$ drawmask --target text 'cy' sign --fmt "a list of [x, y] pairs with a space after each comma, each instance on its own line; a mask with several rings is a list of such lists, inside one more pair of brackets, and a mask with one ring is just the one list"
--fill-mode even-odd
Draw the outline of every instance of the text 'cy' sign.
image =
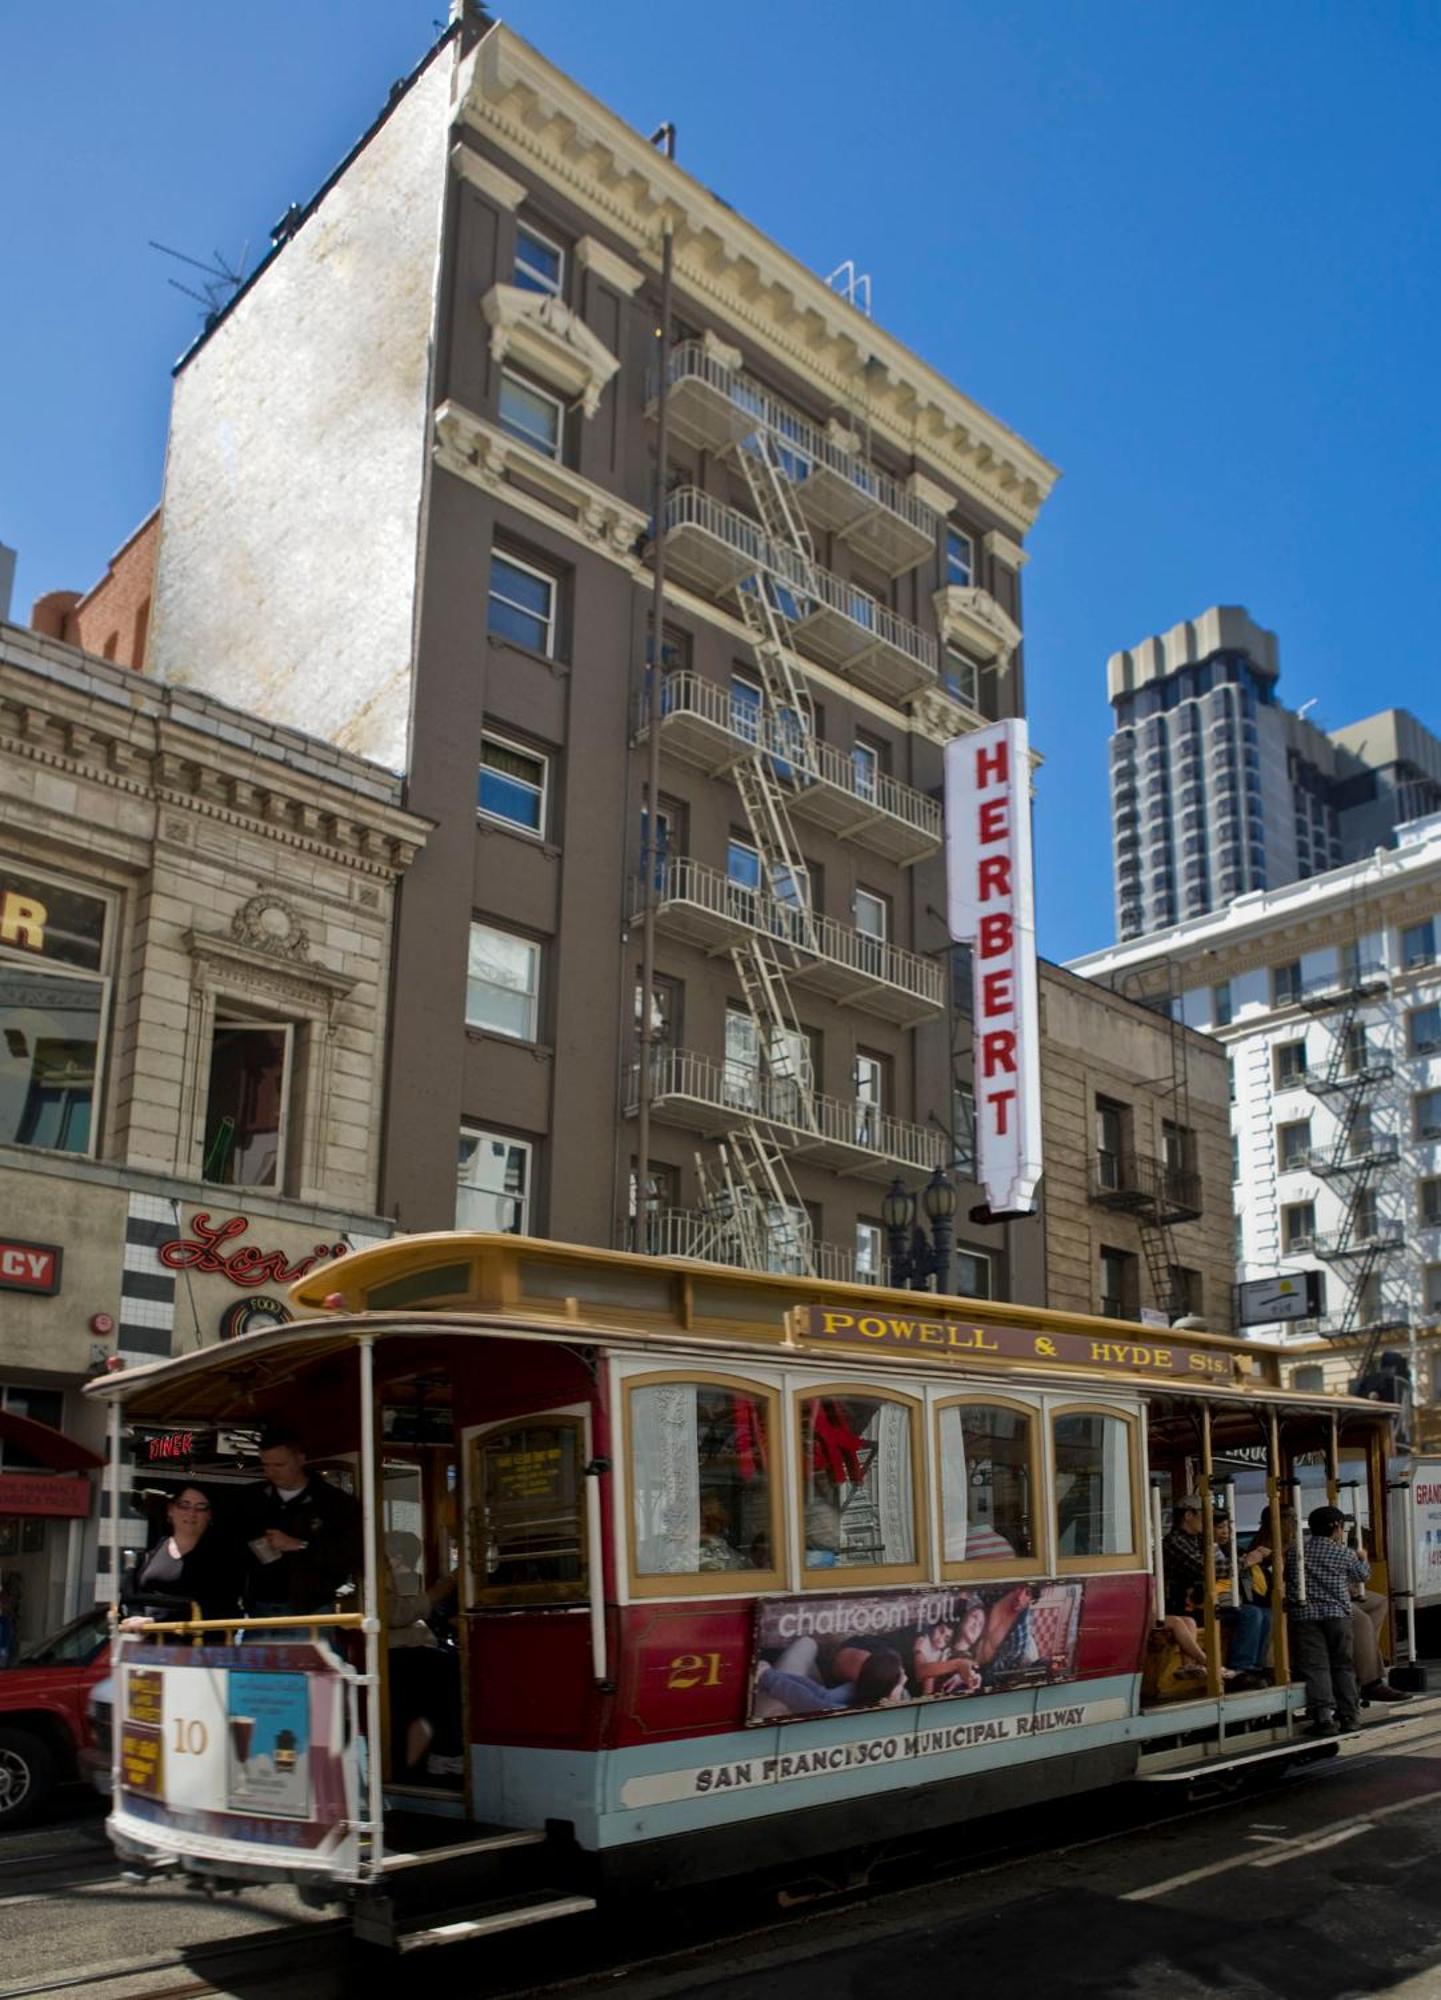
[[1033, 1214], [1042, 1161], [1037, 984], [1027, 723], [1013, 717], [951, 741], [945, 751], [945, 811], [949, 926], [953, 939], [973, 945], [977, 1177], [995, 1214]]

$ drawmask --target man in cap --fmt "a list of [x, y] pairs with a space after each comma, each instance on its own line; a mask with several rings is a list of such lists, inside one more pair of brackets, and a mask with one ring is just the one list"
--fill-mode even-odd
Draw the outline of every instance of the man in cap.
[[1287, 1549], [1285, 1563], [1288, 1614], [1296, 1660], [1306, 1684], [1311, 1736], [1329, 1737], [1358, 1726], [1359, 1698], [1354, 1669], [1351, 1592], [1353, 1585], [1364, 1585], [1370, 1573], [1366, 1559], [1346, 1542], [1346, 1518], [1339, 1508], [1327, 1505], [1311, 1511], [1299, 1561], [1294, 1544]]

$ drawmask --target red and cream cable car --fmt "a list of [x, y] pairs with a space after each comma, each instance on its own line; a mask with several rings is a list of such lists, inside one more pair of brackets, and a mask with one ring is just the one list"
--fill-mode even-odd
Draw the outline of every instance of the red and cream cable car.
[[[292, 1287], [300, 1320], [91, 1384], [112, 1409], [112, 1479], [121, 1484], [126, 1427], [183, 1425], [234, 1439], [278, 1421], [302, 1433], [310, 1462], [352, 1488], [363, 1510], [367, 1559], [355, 1593], [324, 1620], [184, 1622], [116, 1633], [112, 1838], [132, 1861], [224, 1881], [285, 1878], [353, 1905], [360, 1934], [402, 1943], [440, 1941], [586, 1907], [607, 1883], [657, 1884], [772, 1868], [1057, 1794], [1297, 1753], [1302, 1688], [1291, 1683], [1277, 1561], [1265, 1685], [1224, 1692], [1225, 1589], [1214, 1524], [1224, 1511], [1240, 1531], [1338, 1497], [1366, 1534], [1385, 1589], [1385, 1471], [1392, 1412], [1376, 1403], [1284, 1392], [1266, 1378], [1270, 1357], [1242, 1341], [997, 1304], [762, 1275], [499, 1235], [405, 1237], [346, 1258]], [[1193, 1489], [1204, 1496], [1203, 1668], [1156, 1700], [1161, 1534], [1170, 1502]]]

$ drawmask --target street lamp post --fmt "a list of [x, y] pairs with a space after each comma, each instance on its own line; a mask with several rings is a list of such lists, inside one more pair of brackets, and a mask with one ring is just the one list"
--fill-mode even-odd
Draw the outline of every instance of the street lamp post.
[[907, 1191], [897, 1176], [882, 1203], [882, 1214], [888, 1237], [890, 1279], [893, 1285], [919, 1290], [933, 1289], [942, 1293], [949, 1291], [954, 1218], [957, 1204], [956, 1190], [939, 1165], [921, 1195], [919, 1206], [931, 1228], [929, 1239], [917, 1220], [917, 1199]]

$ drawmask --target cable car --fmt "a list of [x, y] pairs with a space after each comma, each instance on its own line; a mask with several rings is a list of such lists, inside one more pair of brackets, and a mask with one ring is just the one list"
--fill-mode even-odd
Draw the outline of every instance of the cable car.
[[[1218, 1774], [1251, 1760], [1335, 1752], [1298, 1735], [1305, 1690], [1291, 1681], [1277, 1560], [1264, 1671], [1236, 1692], [1222, 1658], [1228, 1622], [1222, 1516], [1242, 1541], [1259, 1521], [1338, 1499], [1369, 1539], [1377, 1588], [1386, 1588], [1385, 1474], [1394, 1412], [1377, 1403], [1281, 1390], [1272, 1355], [1240, 1340], [979, 1301], [776, 1276], [506, 1236], [437, 1233], [349, 1254], [291, 1288], [297, 1320], [95, 1381], [86, 1391], [110, 1404], [111, 1575], [119, 1576], [128, 1438], [150, 1427], [192, 1431], [236, 1473], [264, 1425], [296, 1429], [315, 1468], [356, 1495], [366, 1555], [351, 1592], [320, 1614], [171, 1620], [115, 1633], [111, 1839], [133, 1865], [224, 1885], [276, 1879], [351, 1908], [358, 1935], [408, 1949], [588, 1909], [606, 1891], [773, 1870], [1034, 1801], [1141, 1778]], [[1202, 1496], [1201, 1665], [1165, 1692], [1147, 1665], [1164, 1642], [1161, 1546], [1167, 1508], [1189, 1492]]]

